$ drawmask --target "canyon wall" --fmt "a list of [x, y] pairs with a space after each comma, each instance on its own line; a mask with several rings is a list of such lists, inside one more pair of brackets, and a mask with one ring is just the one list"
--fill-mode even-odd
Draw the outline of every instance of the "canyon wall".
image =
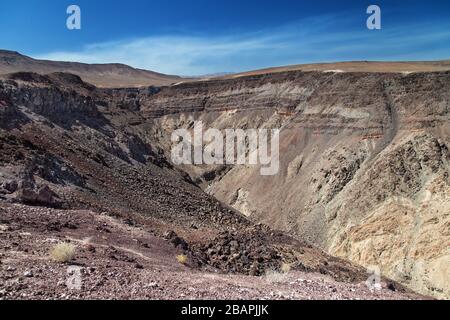
[[280, 172], [274, 176], [261, 176], [258, 166], [187, 166], [183, 167], [207, 192], [236, 208], [253, 220], [290, 233], [319, 245], [331, 253], [365, 266], [378, 266], [385, 275], [400, 281], [418, 291], [438, 297], [450, 297], [450, 180], [449, 176], [450, 162], [450, 72], [410, 74], [301, 72], [287, 72], [245, 77], [229, 80], [201, 82], [162, 88], [156, 92], [138, 95], [141, 114], [146, 119], [142, 125], [170, 157], [170, 134], [177, 128], [192, 129], [194, 121], [202, 120], [206, 128], [280, 128]]

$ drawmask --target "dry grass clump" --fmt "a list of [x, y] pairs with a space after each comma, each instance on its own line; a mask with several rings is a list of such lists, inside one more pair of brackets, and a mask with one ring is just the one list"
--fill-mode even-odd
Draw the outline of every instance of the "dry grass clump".
[[179, 263], [185, 265], [187, 263], [188, 257], [185, 255], [179, 254], [181, 255], [177, 255], [176, 258]]
[[290, 272], [292, 267], [292, 265], [288, 263], [283, 263], [281, 267], [281, 271], [286, 274]]
[[50, 257], [55, 261], [61, 263], [66, 263], [70, 261], [74, 258], [76, 250], [76, 246], [69, 243], [60, 243], [54, 246], [50, 252]]
[[290, 272], [291, 268], [291, 264], [283, 263], [280, 268], [280, 271], [276, 270], [270, 270], [266, 271], [264, 276], [267, 282], [272, 283], [278, 283], [282, 282], [286, 279], [286, 275]]
[[267, 282], [272, 283], [279, 283], [284, 281], [286, 274], [283, 273], [275, 270], [268, 270], [267, 272], [266, 270], [264, 277]]

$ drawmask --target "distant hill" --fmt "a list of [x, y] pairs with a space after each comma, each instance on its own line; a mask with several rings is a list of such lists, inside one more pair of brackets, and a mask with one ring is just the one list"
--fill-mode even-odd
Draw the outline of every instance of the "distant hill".
[[275, 67], [239, 73], [221, 73], [188, 78], [183, 78], [179, 76], [162, 74], [157, 72], [134, 68], [124, 64], [113, 63], [103, 64], [89, 64], [74, 62], [51, 61], [34, 59], [14, 51], [0, 50], [0, 75], [19, 72], [34, 72], [40, 74], [46, 74], [63, 72], [78, 75], [84, 81], [100, 87], [111, 88], [139, 87], [150, 86], [167, 86], [186, 82], [205, 81], [217, 79], [231, 79], [246, 76], [292, 71], [353, 72], [409, 73], [445, 71], [450, 70], [450, 60], [436, 61], [402, 62], [380, 62], [362, 61], [327, 63], [303, 64]]
[[63, 72], [75, 74], [81, 77], [84, 81], [95, 85], [99, 87], [123, 87], [160, 86], [169, 85], [183, 81], [183, 78], [177, 76], [161, 74], [156, 72], [133, 68], [123, 64], [88, 64], [73, 62], [66, 62], [39, 60], [23, 55], [17, 52], [5, 50], [0, 50], [0, 74], [4, 74], [18, 72], [33, 72], [41, 74], [46, 74], [58, 72]]
[[369, 72], [392, 73], [404, 73], [425, 72], [450, 71], [450, 60], [443, 60], [441, 61], [393, 62], [356, 61], [346, 62], [324, 63], [291, 65], [287, 66], [275, 67], [257, 70], [222, 76], [221, 78], [234, 78], [244, 76], [264, 74], [291, 71], [305, 71], [340, 72]]

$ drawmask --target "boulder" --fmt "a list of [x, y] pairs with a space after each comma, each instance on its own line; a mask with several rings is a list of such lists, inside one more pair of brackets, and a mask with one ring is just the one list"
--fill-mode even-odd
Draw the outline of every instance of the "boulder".
[[174, 247], [179, 248], [185, 251], [186, 251], [189, 249], [189, 245], [188, 244], [184, 239], [180, 237], [173, 231], [168, 231], [164, 234], [164, 238], [170, 242]]
[[19, 188], [18, 192], [17, 193], [17, 199], [25, 203], [33, 204], [37, 202], [38, 195], [37, 194], [35, 191], [29, 188]]
[[48, 185], [44, 185], [39, 188], [37, 192], [31, 188], [23, 187], [19, 186], [17, 192], [16, 199], [21, 202], [28, 204], [35, 205], [40, 205], [52, 207], [59, 205], [58, 197], [56, 193], [52, 191]]

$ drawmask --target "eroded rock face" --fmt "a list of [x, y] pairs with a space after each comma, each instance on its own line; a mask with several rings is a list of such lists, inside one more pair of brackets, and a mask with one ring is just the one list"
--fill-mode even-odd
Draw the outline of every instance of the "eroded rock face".
[[[384, 156], [378, 158], [366, 172], [353, 184], [344, 197], [339, 200], [340, 207], [334, 207], [336, 219], [329, 235], [328, 245], [330, 252], [366, 266], [373, 265], [380, 265], [384, 273], [408, 285], [416, 290], [443, 298], [448, 297], [450, 292], [448, 272], [450, 255], [448, 249], [450, 245], [450, 209], [449, 150], [444, 142], [428, 134], [420, 134], [407, 137], [399, 141], [397, 146], [385, 151]], [[344, 228], [341, 226], [350, 221], [352, 222]]]
[[[278, 175], [271, 177], [261, 177], [257, 167], [231, 167], [226, 170], [218, 167], [214, 174], [211, 168], [183, 167], [211, 194], [241, 211], [252, 219], [292, 233], [321, 246], [330, 252], [366, 266], [378, 265], [386, 275], [398, 280], [421, 292], [439, 297], [449, 297], [448, 279], [445, 275], [450, 274], [448, 243], [449, 207], [444, 195], [448, 195], [450, 116], [450, 76], [449, 72], [411, 75], [346, 73], [332, 74], [300, 72], [248, 77], [241, 79], [184, 85], [163, 89], [143, 103], [141, 108], [148, 117], [154, 117], [155, 135], [166, 150], [170, 149], [169, 133], [178, 128], [191, 128], [193, 121], [201, 120], [206, 127], [222, 129], [231, 128], [282, 128], [280, 139], [281, 169]], [[389, 204], [408, 202], [409, 217]], [[376, 225], [382, 230], [386, 223], [386, 235], [379, 236], [366, 225]], [[426, 206], [422, 207], [420, 198], [431, 192], [435, 195]], [[427, 246], [433, 246], [434, 257], [424, 256]], [[424, 225], [419, 223], [425, 216], [436, 222]], [[205, 173], [216, 178], [204, 180]]]

